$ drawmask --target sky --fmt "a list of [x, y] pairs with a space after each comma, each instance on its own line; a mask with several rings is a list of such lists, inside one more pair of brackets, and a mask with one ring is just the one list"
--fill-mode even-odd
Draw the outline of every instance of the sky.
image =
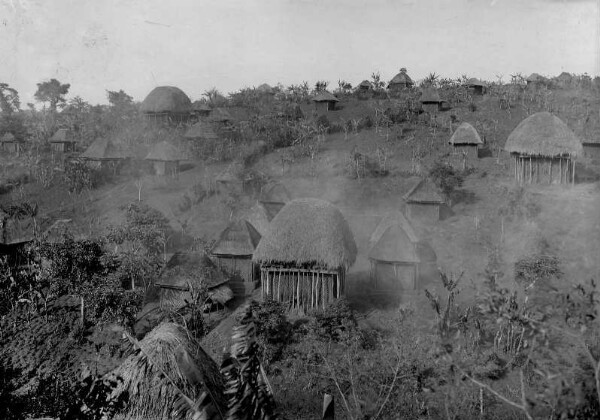
[[123, 90], [140, 102], [155, 86], [168, 85], [180, 87], [194, 101], [214, 86], [223, 94], [265, 83], [289, 85], [326, 79], [333, 89], [341, 79], [356, 85], [378, 71], [387, 82], [404, 66], [413, 79], [418, 80], [433, 72], [444, 77], [458, 77], [464, 74], [491, 81], [502, 75], [504, 83], [515, 73], [555, 76], [564, 71], [580, 74], [600, 75], [600, 0], [169, 0], [0, 0], [0, 82], [8, 83], [20, 92], [22, 103], [33, 102], [37, 83], [53, 78], [72, 85], [68, 97], [78, 95], [92, 104], [107, 103], [106, 90]]

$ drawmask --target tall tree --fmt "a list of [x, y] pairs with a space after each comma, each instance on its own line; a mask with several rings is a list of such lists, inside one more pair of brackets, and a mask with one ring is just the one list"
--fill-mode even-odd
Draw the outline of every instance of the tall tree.
[[13, 113], [18, 111], [20, 107], [20, 100], [18, 92], [16, 89], [10, 87], [9, 84], [0, 82], [0, 109], [4, 115], [10, 115]]
[[133, 105], [133, 97], [132, 97], [122, 90], [116, 91], [112, 91], [106, 90], [107, 94], [110, 105], [119, 108], [124, 108]]
[[48, 102], [50, 108], [53, 112], [56, 111], [58, 104], [65, 104], [65, 96], [68, 92], [71, 84], [62, 84], [56, 79], [49, 79], [51, 80], [36, 84], [38, 88], [34, 95], [35, 99], [40, 102]]

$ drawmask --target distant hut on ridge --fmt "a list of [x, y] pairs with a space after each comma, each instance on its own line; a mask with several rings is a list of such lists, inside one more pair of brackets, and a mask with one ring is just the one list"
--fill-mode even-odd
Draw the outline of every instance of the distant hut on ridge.
[[437, 186], [429, 178], [421, 180], [406, 194], [403, 197], [406, 203], [406, 214], [408, 218], [412, 220], [427, 221], [433, 222], [440, 220], [440, 207], [446, 202], [442, 194]]
[[361, 92], [365, 92], [363, 93], [369, 92], [373, 90], [373, 84], [369, 81], [367, 80], [363, 80], [358, 86], [358, 91]]
[[526, 82], [528, 87], [536, 87], [547, 86], [549, 82], [549, 80], [545, 77], [537, 73], [533, 73], [528, 77], [526, 78]]
[[463, 85], [466, 87], [474, 94], [479, 95], [484, 95], [487, 91], [487, 84], [480, 80], [476, 78], [471, 78], [467, 80], [467, 82]]
[[573, 77], [570, 73], [566, 72], [562, 72], [561, 74], [554, 79], [557, 85], [562, 88], [566, 88], [570, 87], [573, 83], [574, 78]]
[[162, 141], [153, 146], [148, 154], [144, 159], [152, 162], [155, 170], [156, 175], [163, 176], [172, 176], [177, 177], [179, 172], [179, 162], [187, 159], [175, 146], [165, 141]]
[[453, 147], [454, 154], [459, 157], [462, 165], [462, 170], [466, 169], [467, 162], [478, 158], [478, 153], [479, 147], [483, 145], [483, 143], [476, 129], [470, 124], [466, 122], [462, 122], [458, 127], [450, 138], [449, 142]]
[[94, 166], [101, 167], [109, 166], [116, 172], [118, 163], [124, 161], [130, 157], [124, 148], [116, 146], [109, 138], [99, 138], [94, 141], [90, 145], [79, 157], [94, 164]]
[[392, 91], [396, 91], [412, 87], [414, 83], [410, 77], [408, 76], [406, 68], [401, 68], [399, 73], [389, 82], [388, 86], [388, 90]]
[[335, 96], [327, 91], [319, 91], [312, 99], [315, 104], [315, 110], [320, 113], [331, 111], [335, 110], [336, 103], [340, 101]]
[[65, 153], [74, 151], [76, 142], [72, 131], [68, 129], [64, 128], [59, 128], [49, 140], [52, 150], [58, 152]]
[[272, 217], [273, 217], [291, 200], [291, 196], [289, 192], [282, 183], [275, 183], [274, 184], [268, 185], [263, 188], [260, 196], [259, 201], [267, 210]]
[[220, 268], [226, 272], [234, 276], [230, 284], [236, 295], [247, 295], [252, 294], [257, 285], [255, 265], [252, 259], [256, 248], [261, 238], [260, 234], [247, 220], [238, 220], [231, 223], [221, 232], [210, 253]]
[[140, 110], [148, 119], [160, 121], [168, 121], [176, 123], [187, 121], [192, 113], [192, 103], [188, 96], [179, 88], [172, 86], [160, 86], [153, 89], [144, 100], [141, 105]]
[[254, 254], [253, 260], [260, 265], [260, 277], [263, 296], [281, 302], [286, 302], [291, 309], [302, 309], [306, 311], [313, 308], [322, 308], [335, 299], [344, 295], [346, 287], [346, 272], [356, 259], [357, 250], [353, 235], [341, 212], [329, 202], [310, 198], [291, 200], [275, 217], [266, 235], [262, 238]]
[[437, 89], [433, 87], [426, 87], [422, 89], [422, 93], [419, 101], [422, 105], [423, 110], [427, 112], [436, 112], [441, 109], [443, 101], [441, 99], [439, 93]]
[[196, 115], [198, 117], [203, 117], [201, 118], [207, 117], [209, 116], [212, 110], [212, 109], [206, 102], [202, 101], [195, 101], [192, 105], [192, 113]]
[[275, 90], [268, 84], [266, 83], [264, 83], [262, 84], [256, 88], [256, 91], [264, 95], [273, 95], [275, 94]]
[[530, 116], [524, 120], [515, 128], [506, 141], [505, 148], [513, 157], [515, 178], [518, 183], [564, 183], [575, 182], [575, 158], [583, 155], [583, 146], [573, 132], [562, 120], [548, 112], [540, 112]]

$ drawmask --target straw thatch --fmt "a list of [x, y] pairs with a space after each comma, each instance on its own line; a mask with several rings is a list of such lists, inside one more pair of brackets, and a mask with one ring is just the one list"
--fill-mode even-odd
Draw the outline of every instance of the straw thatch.
[[398, 74], [392, 78], [393, 79], [389, 82], [388, 87], [394, 87], [394, 85], [410, 86], [414, 84], [412, 80], [408, 75], [405, 68], [402, 68]]
[[208, 393], [209, 397], [213, 402], [211, 410], [223, 412], [226, 404], [223, 392], [223, 383], [218, 366], [197, 341], [190, 337], [184, 328], [174, 323], [164, 323], [151, 330], [139, 344], [140, 349], [123, 361], [120, 366], [107, 375], [108, 378], [120, 377], [122, 380], [113, 391], [113, 397], [126, 394], [128, 398], [128, 404], [124, 411], [125, 418], [163, 419], [172, 418], [192, 418], [180, 416], [174, 405], [181, 397], [176, 387], [194, 401], [198, 400], [204, 391]]
[[373, 88], [373, 83], [368, 80], [364, 80], [357, 86], [360, 88], [364, 90], [369, 90]]
[[275, 92], [273, 88], [269, 85], [266, 83], [264, 83], [262, 84], [256, 88], [257, 91], [264, 94], [274, 94]]
[[227, 285], [228, 278], [206, 255], [199, 253], [185, 253], [177, 252], [170, 258], [155, 285], [159, 290], [159, 299], [161, 306], [167, 306], [173, 310], [177, 310], [186, 306], [188, 302], [192, 302], [192, 293], [206, 287], [210, 299], [223, 305], [233, 298], [233, 293]]
[[0, 138], [0, 143], [11, 143], [16, 141], [16, 139], [13, 133], [9, 132], [5, 132]]
[[229, 112], [225, 109], [221, 108], [216, 108], [214, 109], [213, 109], [209, 117], [208, 117], [210, 121], [221, 123], [225, 123], [230, 122], [234, 119], [233, 118]]
[[322, 200], [307, 198], [290, 201], [273, 219], [268, 233], [261, 240], [253, 256], [254, 261], [264, 264], [279, 264], [299, 266], [306, 265], [318, 266], [334, 270], [342, 267], [346, 269], [352, 265], [356, 258], [357, 250], [353, 235], [346, 221], [340, 211], [330, 203]]
[[408, 203], [435, 204], [441, 204], [446, 203], [442, 196], [440, 192], [438, 187], [429, 179], [423, 179], [418, 182], [408, 193], [403, 196], [404, 200]]
[[549, 80], [545, 77], [537, 73], [533, 73], [525, 80], [529, 83], [543, 83], [548, 81]]
[[74, 138], [73, 133], [69, 130], [65, 128], [59, 128], [50, 139], [49, 142], [52, 143], [57, 143], [74, 142]]
[[246, 220], [239, 220], [231, 223], [220, 233], [219, 237], [211, 250], [211, 254], [215, 255], [232, 256], [251, 256], [254, 252], [261, 239], [260, 233]]
[[437, 89], [432, 87], [422, 88], [422, 93], [420, 98], [419, 101], [424, 104], [433, 103], [438, 104], [442, 102]]
[[486, 87], [487, 85], [486, 83], [476, 78], [471, 78], [466, 81], [465, 85], [471, 87], [476, 87], [474, 86], [482, 87]]
[[414, 229], [402, 212], [396, 210], [387, 213], [382, 219], [370, 237], [370, 243], [374, 244], [378, 242], [388, 228], [394, 225], [399, 225], [403, 230], [410, 240], [411, 242], [415, 243], [419, 241], [419, 239]]
[[242, 215], [242, 219], [248, 221], [258, 232], [261, 236], [265, 236], [267, 232], [274, 215], [272, 215], [262, 203], [258, 202], [256, 204]]
[[434, 250], [429, 243], [425, 242], [419, 242], [415, 244], [416, 246], [416, 252], [419, 259], [421, 263], [435, 263], [437, 260], [437, 255]]
[[289, 192], [282, 183], [275, 183], [266, 186], [262, 191], [259, 200], [262, 203], [279, 203], [286, 204], [291, 200], [291, 196]]
[[179, 150], [179, 149], [170, 143], [163, 141], [153, 146], [148, 155], [144, 158], [145, 160], [162, 161], [168, 162], [170, 161], [175, 162], [189, 159]]
[[523, 155], [551, 157], [567, 156], [581, 156], [583, 149], [581, 143], [570, 128], [561, 120], [548, 112], [542, 112], [531, 115], [521, 122], [508, 137], [505, 146], [506, 151]]
[[315, 102], [339, 102], [339, 101], [334, 95], [327, 91], [320, 91], [311, 99]]
[[81, 158], [98, 161], [107, 160], [121, 160], [130, 157], [124, 148], [119, 147], [107, 138], [99, 138], [92, 143], [80, 156]]
[[189, 113], [192, 109], [192, 103], [188, 96], [179, 88], [171, 86], [161, 86], [153, 89], [144, 100], [141, 105], [140, 110], [144, 113]]
[[192, 139], [211, 140], [215, 140], [219, 138], [210, 125], [203, 122], [198, 122], [193, 125], [188, 129], [184, 135], [185, 138]]
[[373, 260], [392, 263], [418, 263], [420, 262], [413, 243], [407, 234], [399, 224], [391, 224], [386, 230], [369, 252], [368, 257]]
[[464, 121], [455, 131], [449, 141], [449, 144], [456, 145], [478, 145], [483, 143], [476, 129], [470, 124]]

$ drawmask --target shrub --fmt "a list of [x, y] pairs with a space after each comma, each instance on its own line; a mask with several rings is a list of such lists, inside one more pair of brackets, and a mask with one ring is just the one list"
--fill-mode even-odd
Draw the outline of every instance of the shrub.
[[354, 312], [350, 307], [347, 301], [343, 297], [331, 303], [324, 309], [315, 311], [314, 316], [309, 326], [309, 330], [320, 339], [337, 341], [336, 342], [348, 340], [357, 333], [358, 325]]
[[284, 349], [291, 340], [292, 334], [292, 326], [287, 319], [286, 314], [286, 308], [283, 303], [270, 300], [261, 302], [252, 301], [249, 306], [254, 322], [256, 328], [257, 342], [259, 346], [259, 353], [262, 360], [267, 364], [269, 364], [280, 359]]
[[452, 193], [456, 188], [460, 188], [463, 184], [464, 179], [463, 175], [455, 170], [451, 165], [438, 161], [436, 161], [430, 170], [429, 175], [437, 186], [441, 189], [444, 194], [448, 195]]

